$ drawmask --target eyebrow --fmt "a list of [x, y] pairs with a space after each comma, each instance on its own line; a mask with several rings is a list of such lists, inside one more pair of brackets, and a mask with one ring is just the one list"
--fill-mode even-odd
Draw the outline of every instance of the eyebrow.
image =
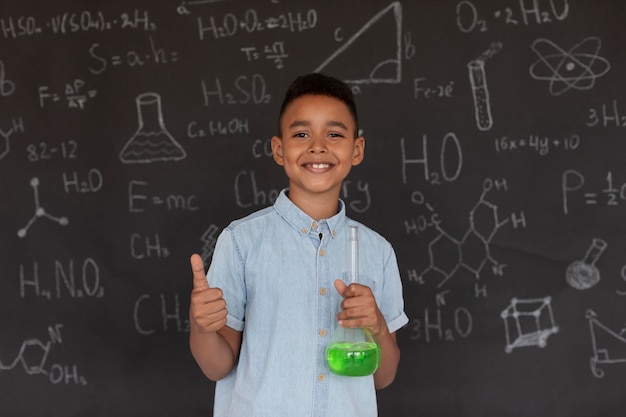
[[[308, 121], [304, 120], [296, 120], [289, 125], [289, 128], [303, 127], [307, 127], [311, 125], [312, 124]], [[337, 127], [341, 128], [345, 130], [348, 130], [348, 128], [345, 124], [340, 121], [330, 121], [326, 123], [326, 126], [331, 127]]]

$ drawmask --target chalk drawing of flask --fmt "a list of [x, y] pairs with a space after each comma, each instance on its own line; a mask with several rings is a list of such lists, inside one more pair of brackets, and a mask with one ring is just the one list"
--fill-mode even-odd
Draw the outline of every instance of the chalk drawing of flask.
[[164, 124], [161, 103], [161, 98], [157, 93], [141, 93], [136, 99], [138, 122], [138, 129], [131, 138], [125, 145], [119, 155], [120, 159], [123, 163], [148, 163], [160, 161], [176, 161], [186, 158], [186, 151], [181, 147], [167, 130]]
[[566, 270], [566, 280], [570, 286], [576, 289], [583, 290], [590, 288], [597, 284], [600, 280], [600, 273], [595, 264], [606, 248], [607, 244], [603, 239], [594, 238], [583, 260], [578, 260], [571, 263]]

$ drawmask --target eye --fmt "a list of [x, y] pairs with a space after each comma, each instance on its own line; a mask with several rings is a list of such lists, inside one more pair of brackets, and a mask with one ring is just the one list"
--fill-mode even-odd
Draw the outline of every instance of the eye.
[[343, 138], [345, 137], [345, 135], [341, 133], [335, 132], [329, 132], [327, 136], [328, 136], [328, 138], [334, 142], [338, 141]]
[[298, 132], [294, 134], [293, 137], [300, 138], [307, 138], [308, 136], [308, 134], [304, 132]]

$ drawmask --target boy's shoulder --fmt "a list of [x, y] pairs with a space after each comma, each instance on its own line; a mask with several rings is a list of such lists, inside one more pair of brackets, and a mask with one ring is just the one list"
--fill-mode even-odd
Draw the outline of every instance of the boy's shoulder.
[[257, 226], [260, 222], [264, 222], [269, 220], [276, 212], [275, 208], [273, 206], [269, 206], [251, 213], [241, 218], [234, 220], [225, 228], [232, 231], [233, 230], [244, 227], [253, 227]]
[[389, 241], [385, 237], [375, 230], [361, 222], [355, 220], [346, 216], [347, 226], [358, 226], [359, 232], [359, 240], [363, 240], [366, 239], [371, 242], [376, 244], [391, 245]]

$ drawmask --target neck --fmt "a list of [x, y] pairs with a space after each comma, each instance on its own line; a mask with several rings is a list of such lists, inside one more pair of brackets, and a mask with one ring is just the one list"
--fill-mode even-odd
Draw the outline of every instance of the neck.
[[297, 192], [289, 191], [289, 199], [305, 213], [315, 220], [327, 219], [338, 213], [338, 201], [339, 197], [338, 193], [316, 194], [309, 194], [303, 195]]

